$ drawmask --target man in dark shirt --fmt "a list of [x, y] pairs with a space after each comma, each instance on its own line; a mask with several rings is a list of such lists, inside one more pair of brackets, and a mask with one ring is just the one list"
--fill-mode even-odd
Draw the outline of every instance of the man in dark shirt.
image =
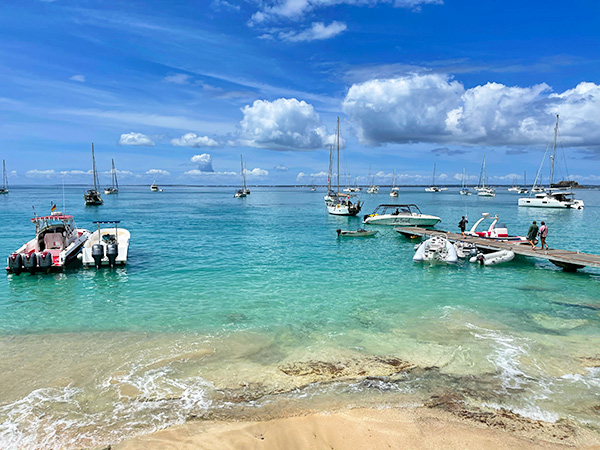
[[462, 218], [458, 225], [458, 226], [461, 231], [461, 237], [465, 237], [465, 233], [466, 225], [468, 222], [468, 220], [464, 217], [466, 216], [462, 216]]
[[527, 235], [527, 239], [532, 246], [533, 251], [534, 250], [536, 249], [535, 242], [538, 232], [538, 227], [535, 220], [532, 224], [529, 228]]

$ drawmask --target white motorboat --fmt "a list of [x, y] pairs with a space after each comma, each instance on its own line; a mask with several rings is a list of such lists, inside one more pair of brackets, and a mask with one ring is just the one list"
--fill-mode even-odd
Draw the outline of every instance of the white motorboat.
[[340, 158], [339, 154], [340, 148], [340, 135], [339, 116], [337, 119], [337, 130], [336, 134], [337, 148], [336, 158], [337, 164], [337, 192], [333, 191], [331, 186], [332, 182], [332, 174], [334, 157], [333, 146], [330, 146], [330, 153], [328, 177], [328, 193], [324, 197], [326, 208], [329, 214], [345, 216], [354, 216], [358, 214], [362, 208], [363, 202], [357, 199], [355, 201], [351, 200], [355, 197], [351, 194], [345, 194], [340, 192], [340, 184], [339, 176], [340, 172], [339, 168], [340, 162]]
[[35, 237], [26, 243], [8, 257], [6, 270], [10, 273], [19, 274], [24, 270], [31, 273], [40, 272], [60, 271], [75, 258], [90, 235], [89, 231], [85, 229], [78, 229], [72, 215], [64, 215], [60, 212], [54, 211], [49, 216], [35, 217], [30, 220], [35, 224]]
[[152, 182], [154, 183], [150, 186], [150, 190], [153, 192], [159, 192], [159, 188], [157, 184], [155, 183], [157, 182]]
[[379, 190], [379, 187], [375, 185], [371, 185], [367, 190], [366, 193], [369, 194], [378, 194]]
[[418, 246], [414, 256], [412, 261], [419, 262], [427, 261], [432, 262], [456, 263], [458, 260], [456, 250], [452, 243], [443, 235], [432, 235], [431, 237], [423, 242]]
[[396, 176], [396, 172], [394, 168], [393, 175], [393, 180], [392, 187], [389, 194], [391, 198], [392, 197], [398, 197], [399, 195], [398, 190], [399, 192], [399, 188], [395, 186]]
[[455, 241], [453, 244], [457, 254], [458, 258], [464, 258], [476, 255], [477, 253], [477, 247], [475, 243], [464, 241]]
[[96, 168], [94, 150], [94, 146], [92, 142], [92, 154], [93, 166], [92, 171], [94, 188], [87, 191], [84, 195], [85, 206], [95, 206], [102, 205], [103, 201], [99, 192], [98, 191], [98, 176]]
[[431, 186], [426, 188], [425, 191], [428, 192], [441, 192], [441, 189], [435, 186], [435, 180], [436, 164], [434, 163], [433, 173], [432, 180], [432, 184]]
[[479, 253], [475, 256], [473, 256], [468, 260], [472, 263], [478, 262], [482, 265], [489, 266], [511, 261], [515, 257], [515, 253], [509, 250], [501, 250], [494, 252], [485, 254], [483, 253]]
[[1, 188], [0, 189], [0, 194], [8, 194], [9, 192], [8, 180], [7, 177], [5, 165], [5, 160], [3, 160], [3, 184]]
[[496, 240], [497, 241], [508, 241], [514, 243], [520, 243], [527, 244], [528, 242], [526, 237], [522, 236], [512, 236], [508, 234], [507, 226], [503, 223], [499, 223], [499, 219], [498, 215], [494, 216], [492, 222], [486, 231], [478, 231], [477, 229], [481, 223], [490, 217], [490, 213], [482, 213], [482, 217], [473, 225], [469, 231], [465, 231], [465, 235]]
[[432, 227], [441, 221], [440, 217], [423, 214], [415, 204], [381, 204], [370, 214], [363, 216], [363, 224], [406, 226]]
[[112, 159], [111, 177], [112, 183], [110, 187], [105, 188], [104, 193], [107, 195], [114, 194], [118, 194], [118, 183], [116, 170], [114, 164], [114, 159]]
[[[87, 267], [93, 265], [98, 269], [103, 265], [109, 266], [111, 269], [116, 265], [124, 265], [127, 263], [130, 238], [130, 232], [123, 228], [118, 227], [119, 221], [93, 221], [98, 225], [98, 229], [89, 236], [82, 249], [82, 264]], [[101, 228], [101, 224], [113, 224], [115, 227], [105, 228]]]
[[369, 237], [373, 236], [377, 234], [377, 231], [373, 230], [369, 230], [361, 229], [360, 228], [354, 231], [352, 230], [344, 230], [338, 229], [336, 230], [338, 238], [339, 237]]
[[[558, 130], [559, 116], [557, 113], [556, 120], [556, 124], [554, 130], [554, 140], [551, 158], [550, 156], [551, 166], [549, 190], [541, 192], [537, 191], [537, 176], [534, 185], [529, 197], [523, 197], [518, 199], [518, 206], [523, 207], [557, 208], [566, 209], [584, 209], [584, 201], [575, 198], [574, 193], [565, 189], [553, 189], [554, 173], [554, 166], [556, 154], [556, 149]], [[543, 164], [546, 154], [545, 154], [540, 167], [540, 171]]]

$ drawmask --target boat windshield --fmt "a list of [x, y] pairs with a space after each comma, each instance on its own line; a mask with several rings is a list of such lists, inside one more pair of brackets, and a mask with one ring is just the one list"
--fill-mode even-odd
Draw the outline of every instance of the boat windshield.
[[58, 227], [63, 227], [67, 233], [67, 235], [71, 234], [76, 228], [74, 223], [73, 216], [67, 215], [52, 215], [50, 216], [35, 217], [30, 220], [36, 225], [36, 235], [45, 230]]
[[414, 204], [381, 204], [374, 210], [373, 214], [384, 215], [388, 214], [392, 215], [407, 214], [421, 214], [420, 209]]

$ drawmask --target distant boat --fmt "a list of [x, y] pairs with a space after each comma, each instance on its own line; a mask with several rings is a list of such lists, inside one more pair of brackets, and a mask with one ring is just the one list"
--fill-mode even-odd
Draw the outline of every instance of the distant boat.
[[331, 189], [331, 181], [334, 156], [333, 151], [333, 147], [330, 147], [330, 160], [328, 178], [328, 193], [324, 198], [326, 207], [329, 214], [345, 216], [356, 216], [360, 211], [362, 206], [362, 202], [358, 200], [355, 202], [352, 201], [353, 194], [344, 194], [340, 192], [339, 185], [339, 167], [340, 163], [339, 152], [340, 130], [338, 116], [337, 123], [337, 134], [336, 132], [337, 150], [336, 156], [337, 164], [337, 192], [333, 192]]
[[374, 236], [378, 232], [374, 230], [370, 230], [360, 229], [360, 228], [355, 231], [351, 230], [344, 230], [338, 229], [336, 230], [338, 237], [369, 237]]
[[465, 175], [465, 171], [463, 168], [462, 181], [461, 186], [461, 190], [459, 191], [460, 195], [471, 195], [471, 193], [467, 187], [466, 188], [465, 179], [466, 179]]
[[396, 178], [396, 172], [394, 168], [393, 176], [393, 180], [392, 187], [389, 194], [391, 198], [392, 197], [397, 197], [399, 196], [398, 189], [395, 184]]
[[9, 192], [8, 180], [7, 177], [5, 165], [5, 160], [3, 160], [3, 185], [1, 189], [0, 187], [0, 194], [8, 194]]
[[485, 160], [486, 158], [484, 154], [484, 156], [482, 166], [481, 177], [482, 183], [478, 191], [478, 196], [485, 197], [495, 197], [496, 194], [494, 189], [485, 186], [485, 181], [486, 177], [485, 170]]
[[315, 192], [317, 189], [314, 183], [314, 176], [311, 181], [311, 192]]
[[159, 188], [157, 184], [155, 183], [157, 182], [152, 182], [154, 183], [150, 186], [150, 190], [153, 192], [158, 192], [159, 190]]
[[111, 187], [109, 187], [105, 188], [104, 193], [107, 195], [113, 194], [117, 194], [118, 192], [118, 183], [116, 171], [114, 164], [114, 159], [112, 159], [112, 164], [111, 175], [112, 183]]
[[[549, 191], [536, 192], [537, 186], [537, 177], [534, 183], [534, 187], [529, 197], [518, 198], [518, 206], [525, 207], [559, 208], [570, 209], [584, 209], [584, 202], [574, 198], [574, 193], [568, 190], [560, 189], [552, 189], [554, 178], [554, 169], [559, 119], [558, 113], [556, 119], [556, 124], [554, 130], [554, 141], [552, 150], [552, 154], [550, 158], [551, 164]], [[536, 195], [532, 197], [533, 193]]]
[[526, 187], [526, 171], [524, 171], [524, 176], [523, 187], [520, 187], [518, 191], [516, 191], [520, 194], [526, 194], [529, 192], [527, 188]]
[[92, 156], [93, 166], [92, 171], [94, 188], [87, 191], [84, 195], [85, 206], [93, 206], [102, 205], [103, 201], [98, 190], [98, 176], [96, 168], [94, 150], [94, 146], [92, 142]]
[[234, 195], [235, 198], [244, 198], [247, 196], [246, 177], [245, 169], [244, 164], [242, 157], [242, 155], [240, 155], [241, 169], [240, 173], [242, 180], [242, 188], [237, 191]]
[[367, 190], [366, 193], [369, 194], [376, 194], [379, 192], [379, 188], [374, 182], [374, 176], [371, 175], [371, 168], [369, 168], [369, 177], [371, 184]]
[[433, 173], [432, 180], [432, 185], [424, 190], [427, 192], [440, 192], [441, 190], [441, 189], [435, 186], [435, 180], [436, 164], [434, 163]]

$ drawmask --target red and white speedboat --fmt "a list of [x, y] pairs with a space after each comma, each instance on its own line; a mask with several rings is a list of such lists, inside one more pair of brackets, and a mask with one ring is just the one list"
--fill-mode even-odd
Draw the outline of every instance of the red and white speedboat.
[[17, 274], [26, 271], [33, 273], [41, 271], [45, 272], [60, 271], [75, 258], [91, 234], [87, 229], [78, 229], [72, 216], [64, 215], [60, 212], [53, 212], [50, 216], [35, 217], [30, 220], [36, 225], [35, 237], [11, 254], [7, 259], [7, 272]]
[[491, 239], [499, 241], [506, 241], [514, 243], [528, 243], [526, 237], [522, 236], [512, 236], [508, 234], [507, 226], [502, 223], [498, 223], [499, 219], [497, 215], [493, 217], [493, 220], [489, 227], [486, 231], [478, 231], [477, 228], [483, 221], [489, 218], [490, 214], [488, 213], [482, 213], [482, 217], [474, 224], [470, 231], [465, 231], [465, 235]]

